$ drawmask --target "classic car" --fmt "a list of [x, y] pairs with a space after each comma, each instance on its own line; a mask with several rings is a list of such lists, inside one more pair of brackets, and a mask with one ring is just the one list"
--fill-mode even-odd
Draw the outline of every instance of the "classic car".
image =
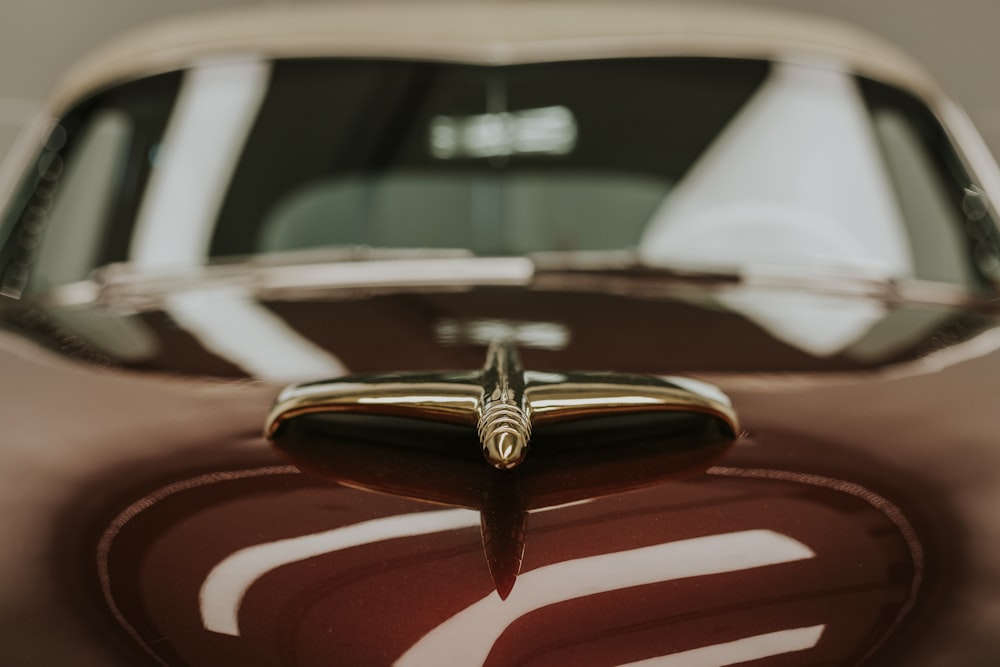
[[124, 37], [75, 67], [6, 165], [0, 185], [0, 369], [4, 385], [0, 478], [0, 663], [12, 665], [826, 665], [995, 665], [1000, 653], [1000, 359], [997, 314], [1000, 244], [992, 200], [1000, 195], [1000, 172], [967, 118], [908, 57], [864, 32], [830, 21], [762, 9], [633, 2], [491, 2], [266, 6], [164, 23]]

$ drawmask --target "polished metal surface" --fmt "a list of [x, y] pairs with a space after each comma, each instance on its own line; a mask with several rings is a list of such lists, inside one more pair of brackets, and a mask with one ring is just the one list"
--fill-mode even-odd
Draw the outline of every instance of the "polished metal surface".
[[[513, 340], [504, 337], [488, 346], [486, 363], [479, 373], [394, 374], [351, 378], [291, 387], [283, 392], [269, 418], [266, 431], [276, 448], [300, 469], [346, 487], [479, 511], [483, 549], [497, 595], [506, 600], [521, 570], [525, 549], [528, 512], [570, 504], [699, 473], [728, 449], [739, 433], [729, 399], [716, 388], [690, 379], [604, 373], [542, 373], [523, 370]], [[445, 452], [439, 444], [447, 439], [445, 431], [421, 438], [403, 434], [422, 431], [416, 424], [400, 425], [373, 417], [402, 417], [470, 426], [468, 437], [451, 438]], [[280, 427], [296, 417], [327, 413], [336, 416], [317, 431]], [[467, 455], [473, 426], [490, 469]], [[534, 421], [546, 428], [538, 433], [538, 453], [523, 468]], [[639, 416], [626, 424], [617, 420], [602, 429], [590, 417], [613, 417], [624, 413]], [[648, 417], [665, 422], [651, 433]], [[687, 428], [668, 427], [676, 414]], [[559, 424], [578, 419], [588, 420], [584, 426]], [[691, 420], [691, 413], [709, 417]]]
[[514, 346], [507, 342], [491, 344], [482, 376], [483, 394], [477, 408], [477, 433], [482, 444], [484, 457], [497, 469], [510, 469], [519, 464], [526, 454], [531, 432], [530, 412], [525, 393], [525, 379]]
[[475, 426], [486, 460], [496, 469], [509, 470], [519, 465], [526, 455], [533, 425], [558, 423], [578, 419], [634, 413], [687, 411], [719, 418], [734, 435], [740, 433], [735, 413], [727, 397], [711, 385], [684, 378], [592, 372], [550, 373], [526, 371], [521, 367], [514, 344], [509, 340], [499, 340], [489, 346], [486, 364], [480, 372], [399, 373], [349, 377], [287, 387], [278, 397], [266, 421], [265, 434], [272, 439], [281, 425], [294, 418], [309, 414], [343, 412], [358, 414], [394, 416]]

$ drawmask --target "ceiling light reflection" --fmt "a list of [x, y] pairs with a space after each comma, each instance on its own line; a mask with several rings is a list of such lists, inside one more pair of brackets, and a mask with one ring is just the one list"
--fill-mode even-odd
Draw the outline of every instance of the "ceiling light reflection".
[[473, 665], [484, 664], [493, 646], [511, 624], [531, 612], [565, 601], [628, 588], [685, 578], [718, 574], [814, 558], [816, 554], [805, 545], [787, 536], [770, 530], [759, 529], [700, 537], [562, 562], [532, 570], [519, 576], [519, 584], [505, 601], [495, 592], [455, 615], [429, 632], [401, 656], [394, 664], [400, 667], [438, 663], [441, 655], [447, 655], [454, 664]]
[[536, 399], [531, 400], [531, 407], [535, 410], [542, 410], [561, 407], [580, 406], [589, 407], [599, 405], [609, 405], [613, 406], [624, 405], [630, 406], [643, 405], [655, 405], [664, 403], [663, 398], [648, 396], [640, 396], [620, 395], [618, 396], [601, 397], [597, 396], [582, 398]]
[[296, 562], [350, 548], [383, 541], [479, 526], [481, 517], [477, 511], [462, 509], [452, 509], [384, 517], [323, 532], [251, 546], [231, 554], [212, 569], [202, 585], [199, 595], [199, 605], [203, 628], [213, 632], [234, 636], [240, 636], [238, 614], [244, 595], [256, 581], [271, 571]]
[[821, 624], [813, 626], [791, 629], [747, 637], [742, 639], [698, 648], [625, 664], [618, 667], [721, 667], [748, 662], [768, 657], [806, 650], [815, 646], [821, 637], [826, 626]]
[[572, 151], [576, 144], [577, 134], [577, 124], [572, 112], [563, 105], [509, 112], [490, 113], [465, 116], [436, 116], [432, 119], [429, 134], [430, 149], [433, 156], [440, 159], [502, 157], [518, 154], [536, 154], [563, 155]]

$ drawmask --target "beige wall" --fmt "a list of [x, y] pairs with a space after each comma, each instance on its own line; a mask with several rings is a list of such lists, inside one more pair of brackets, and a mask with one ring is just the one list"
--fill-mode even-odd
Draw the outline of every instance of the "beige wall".
[[971, 116], [996, 154], [1000, 156], [1000, 91], [991, 72], [1000, 60], [1000, 40], [997, 35], [1000, 24], [1000, 3], [995, 0], [742, 0], [743, 4], [760, 4], [799, 10], [849, 21], [889, 40], [922, 62]]
[[[166, 16], [228, 6], [300, 2], [304, 0], [172, 0], [168, 3], [151, 0], [0, 0], [0, 156], [5, 153], [25, 120], [65, 68], [88, 49], [124, 29]], [[745, 4], [760, 4], [792, 8], [847, 19], [887, 38], [920, 59], [969, 112], [996, 152], [1000, 155], [1000, 97], [991, 75], [994, 60], [1000, 60], [1000, 41], [996, 34], [1000, 19], [1000, 4], [994, 0], [731, 0]]]
[[25, 120], [40, 104], [41, 100], [63, 71], [80, 56], [117, 33], [162, 17], [221, 7], [262, 4], [279, 4], [285, 0], [174, 0], [165, 3], [155, 0], [0, 0], [0, 155], [4, 154], [16, 136]]

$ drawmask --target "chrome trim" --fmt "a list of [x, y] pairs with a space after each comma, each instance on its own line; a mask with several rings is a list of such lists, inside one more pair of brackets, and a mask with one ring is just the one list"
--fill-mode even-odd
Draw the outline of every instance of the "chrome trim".
[[486, 363], [480, 372], [405, 373], [352, 377], [290, 386], [280, 394], [266, 420], [265, 435], [273, 440], [279, 428], [293, 418], [309, 414], [339, 412], [376, 415], [391, 415], [475, 427], [487, 462], [499, 470], [512, 470], [525, 459], [533, 426], [591, 417], [646, 412], [686, 411], [709, 415], [722, 421], [735, 437], [740, 431], [736, 414], [729, 400], [715, 387], [683, 378], [591, 372], [545, 373], [526, 371], [520, 365], [514, 343], [508, 339], [494, 342], [488, 350]]
[[531, 433], [531, 411], [525, 391], [525, 378], [514, 345], [508, 341], [493, 343], [488, 350], [486, 363], [482, 373], [482, 395], [477, 407], [477, 432], [483, 448], [484, 457], [496, 468], [506, 470], [515, 467], [524, 459]]

